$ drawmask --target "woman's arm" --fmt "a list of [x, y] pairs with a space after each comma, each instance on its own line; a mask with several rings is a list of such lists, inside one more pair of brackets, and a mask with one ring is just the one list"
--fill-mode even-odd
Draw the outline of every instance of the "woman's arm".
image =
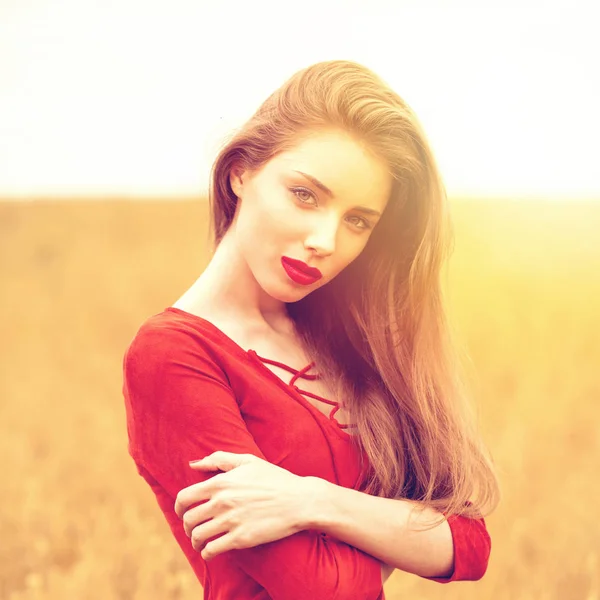
[[[283, 539], [246, 549], [236, 549], [215, 557], [207, 565], [192, 547], [174, 510], [175, 498], [180, 490], [193, 484], [208, 479], [211, 475], [191, 469], [188, 463], [218, 450], [252, 454], [266, 460], [247, 428], [233, 393], [223, 373], [197, 339], [177, 329], [145, 326], [141, 329], [129, 348], [124, 360], [124, 392], [126, 403], [130, 452], [140, 472], [151, 486], [176, 538], [200, 578], [208, 568], [232, 561], [266, 590], [274, 600], [333, 599], [377, 599], [382, 597], [382, 574], [379, 560], [344, 542], [312, 530], [300, 532]], [[220, 582], [211, 577], [211, 586], [218, 586]]]
[[431, 509], [413, 510], [415, 505], [408, 501], [383, 498], [339, 486], [319, 478], [311, 478], [315, 487], [316, 502], [313, 519], [304, 526], [319, 529], [364, 551], [393, 567], [441, 582], [460, 580], [479, 580], [486, 572], [491, 546], [491, 541], [483, 519], [473, 519], [452, 515], [433, 528], [419, 530], [422, 524], [433, 520], [441, 514]]
[[391, 575], [395, 569], [391, 566], [387, 564], [383, 563], [382, 563], [381, 567], [382, 571], [382, 583], [384, 584]]

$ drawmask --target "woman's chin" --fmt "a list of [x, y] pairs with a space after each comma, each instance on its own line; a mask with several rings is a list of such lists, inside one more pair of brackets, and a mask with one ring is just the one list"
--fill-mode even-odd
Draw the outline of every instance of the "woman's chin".
[[289, 285], [283, 285], [271, 286], [264, 288], [265, 292], [275, 300], [285, 303], [293, 303], [298, 301], [307, 296], [313, 290], [315, 286], [302, 286], [290, 281]]

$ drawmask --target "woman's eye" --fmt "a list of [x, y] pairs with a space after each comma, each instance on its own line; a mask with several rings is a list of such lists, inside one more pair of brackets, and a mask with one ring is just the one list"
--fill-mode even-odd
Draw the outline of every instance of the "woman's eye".
[[371, 223], [367, 220], [361, 217], [358, 217], [354, 216], [356, 217], [351, 217], [351, 219], [355, 219], [359, 222], [356, 223], [358, 227], [358, 229], [367, 230], [367, 229], [371, 229], [372, 227]]
[[[317, 206], [316, 198], [313, 192], [305, 188], [290, 188], [290, 191], [297, 197], [299, 201], [305, 204], [312, 204], [307, 200], [311, 198], [315, 201], [314, 205]], [[357, 216], [353, 216], [348, 219], [350, 220], [355, 219], [356, 221], [352, 224], [356, 226], [357, 229], [362, 230], [367, 230], [372, 229], [373, 225], [368, 220]], [[303, 199], [300, 194], [304, 194], [307, 199]]]
[[306, 198], [306, 197], [314, 199], [316, 205], [316, 199], [313, 193], [309, 190], [305, 188], [291, 188], [292, 193], [297, 197], [299, 201], [306, 204], [310, 204], [307, 199], [300, 198], [300, 194], [304, 194]]

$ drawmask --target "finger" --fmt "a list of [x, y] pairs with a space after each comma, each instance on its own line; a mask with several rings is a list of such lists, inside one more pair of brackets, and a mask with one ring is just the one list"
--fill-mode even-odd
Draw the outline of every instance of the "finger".
[[236, 542], [236, 537], [233, 533], [229, 532], [207, 543], [201, 553], [202, 558], [207, 561], [218, 555], [233, 549], [238, 549], [248, 547]]
[[175, 512], [180, 519], [181, 519], [190, 506], [199, 502], [210, 499], [210, 498], [214, 492], [214, 484], [211, 484], [212, 479], [206, 481], [191, 485], [179, 491], [177, 495], [174, 507]]
[[210, 459], [206, 458], [198, 461], [189, 461], [189, 465], [192, 469], [201, 470], [219, 470], [219, 467]]
[[239, 463], [241, 455], [223, 451], [216, 451], [205, 457], [202, 461], [189, 464], [193, 468], [216, 469], [224, 471], [227, 471], [234, 467]]
[[189, 538], [194, 528], [215, 517], [217, 513], [214, 503], [210, 500], [190, 509], [185, 512], [182, 518], [183, 521], [184, 531]]
[[190, 467], [196, 469], [217, 469], [225, 472], [253, 460], [261, 460], [254, 455], [247, 453], [237, 453], [222, 451], [216, 451], [211, 454], [198, 461], [190, 462]]
[[190, 538], [192, 546], [199, 553], [211, 539], [217, 536], [228, 533], [227, 525], [218, 519], [210, 519], [209, 521], [197, 526], [192, 530]]

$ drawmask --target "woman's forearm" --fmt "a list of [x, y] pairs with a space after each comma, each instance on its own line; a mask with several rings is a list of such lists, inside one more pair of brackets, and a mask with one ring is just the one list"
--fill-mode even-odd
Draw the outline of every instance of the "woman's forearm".
[[[408, 501], [383, 498], [333, 484], [323, 479], [314, 477], [309, 485], [315, 485], [311, 497], [316, 500], [311, 507], [305, 528], [319, 530], [362, 550], [390, 566], [425, 577], [445, 577], [452, 574], [454, 563], [454, 551], [452, 535], [449, 524], [445, 519], [437, 527], [420, 530], [423, 523], [429, 522], [442, 515], [433, 509], [413, 510], [415, 505]], [[386, 574], [385, 564], [382, 568], [382, 580]]]
[[394, 570], [394, 567], [384, 563], [382, 563], [381, 568], [382, 580], [383, 585], [391, 575]]

